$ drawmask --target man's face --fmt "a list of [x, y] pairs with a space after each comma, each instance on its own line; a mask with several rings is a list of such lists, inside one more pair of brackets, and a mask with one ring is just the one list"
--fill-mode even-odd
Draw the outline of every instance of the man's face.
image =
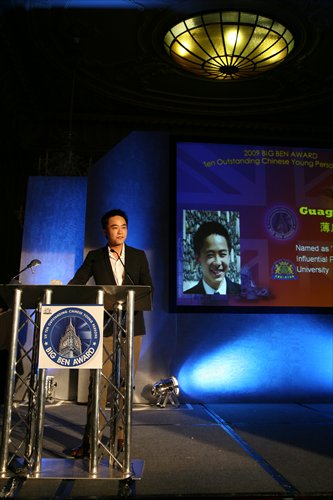
[[124, 218], [120, 216], [113, 216], [108, 221], [108, 226], [103, 230], [108, 240], [110, 247], [121, 246], [125, 241], [127, 237], [127, 226], [126, 222]]
[[225, 275], [229, 268], [230, 262], [230, 256], [226, 239], [222, 236], [217, 234], [212, 234], [205, 239], [200, 254], [197, 259], [202, 269], [204, 279], [212, 288], [217, 289], [219, 288], [221, 282], [225, 279]]

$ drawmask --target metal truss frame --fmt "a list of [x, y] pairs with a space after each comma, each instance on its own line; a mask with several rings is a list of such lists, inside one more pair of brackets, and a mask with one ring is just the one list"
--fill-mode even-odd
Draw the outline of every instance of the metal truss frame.
[[[150, 287], [136, 286], [129, 287], [97, 286], [83, 286], [0, 285], [0, 294], [11, 303], [12, 313], [11, 343], [9, 352], [7, 386], [4, 405], [1, 448], [0, 453], [0, 477], [12, 480], [12, 484], [8, 487], [8, 491], [13, 490], [13, 478], [30, 478], [35, 479], [44, 478], [99, 478], [118, 479], [122, 485], [121, 490], [127, 497], [133, 480], [141, 478], [143, 463], [139, 460], [131, 460], [131, 437], [134, 378], [133, 367], [134, 310], [137, 305], [137, 294], [139, 299], [139, 308], [150, 310]], [[107, 378], [103, 373], [103, 368], [91, 370], [92, 410], [92, 420], [90, 440], [91, 445], [89, 460], [55, 459], [43, 458], [43, 435], [45, 404], [47, 392], [47, 369], [38, 369], [41, 304], [87, 304], [87, 293], [81, 293], [88, 290], [89, 303], [104, 305], [104, 331], [109, 330], [112, 325], [113, 345], [112, 352], [108, 352], [104, 344], [104, 360], [112, 365], [111, 375]], [[109, 410], [100, 407], [100, 395], [102, 383], [106, 387], [111, 397]], [[33, 329], [32, 345], [26, 347], [19, 339], [20, 332], [29, 327]], [[120, 422], [124, 430], [124, 446], [120, 451], [117, 446], [117, 429]], [[65, 301], [61, 294], [61, 289], [67, 289]], [[81, 296], [82, 300], [78, 302], [71, 300]], [[23, 363], [26, 370], [21, 369]]]

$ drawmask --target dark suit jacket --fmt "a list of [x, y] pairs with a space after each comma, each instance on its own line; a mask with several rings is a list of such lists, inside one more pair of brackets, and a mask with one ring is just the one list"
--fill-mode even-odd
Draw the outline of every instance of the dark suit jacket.
[[[104, 247], [89, 251], [83, 263], [77, 271], [72, 279], [68, 283], [68, 285], [85, 285], [90, 278], [93, 277], [96, 285], [116, 285], [108, 252], [108, 245]], [[152, 286], [152, 281], [149, 268], [148, 260], [144, 251], [125, 245], [125, 274], [124, 285], [132, 285], [130, 284]], [[134, 318], [134, 335], [143, 335], [146, 333], [143, 315], [143, 311], [136, 311]]]
[[[241, 286], [238, 284], [232, 281], [227, 277], [226, 276], [227, 287], [226, 294], [229, 295], [240, 295], [241, 291]], [[191, 288], [183, 292], [186, 294], [206, 294], [203, 284], [202, 279], [198, 282], [198, 283]]]

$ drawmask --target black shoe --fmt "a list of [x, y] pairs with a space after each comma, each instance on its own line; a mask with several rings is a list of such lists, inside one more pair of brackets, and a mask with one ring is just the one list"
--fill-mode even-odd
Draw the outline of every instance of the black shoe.
[[81, 445], [77, 447], [71, 449], [68, 454], [70, 458], [78, 459], [89, 458], [90, 452], [89, 453], [89, 448], [84, 445]]

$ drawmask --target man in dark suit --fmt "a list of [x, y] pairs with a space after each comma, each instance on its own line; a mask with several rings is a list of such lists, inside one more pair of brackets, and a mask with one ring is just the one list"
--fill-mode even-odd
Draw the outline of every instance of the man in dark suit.
[[[144, 285], [152, 287], [152, 281], [148, 261], [144, 251], [125, 244], [128, 231], [128, 219], [126, 213], [119, 209], [114, 209], [105, 213], [101, 219], [102, 228], [107, 240], [107, 246], [89, 251], [83, 263], [67, 285], [82, 285], [87, 283], [92, 276], [96, 284], [111, 285]], [[71, 450], [70, 455], [74, 458], [80, 458], [89, 455], [90, 445], [89, 441], [92, 415], [92, 378], [90, 378], [87, 411], [87, 421], [81, 446]], [[142, 336], [146, 333], [144, 320], [143, 311], [135, 311], [134, 316], [134, 374], [136, 370], [140, 354]], [[113, 338], [112, 330], [108, 332], [104, 329], [104, 347], [103, 374], [108, 380], [112, 372], [112, 363], [106, 353], [113, 353]], [[106, 409], [108, 382], [102, 376], [101, 385], [100, 407]], [[123, 428], [119, 425], [117, 437], [119, 450], [123, 445]], [[124, 376], [125, 363], [121, 363], [121, 376]]]
[[186, 294], [203, 294], [240, 295], [241, 290], [241, 286], [226, 276], [230, 265], [230, 255], [232, 248], [230, 236], [227, 230], [223, 225], [216, 221], [212, 221], [203, 223], [194, 235], [193, 241], [195, 257], [201, 268], [202, 272], [202, 278], [197, 284], [183, 292]]

